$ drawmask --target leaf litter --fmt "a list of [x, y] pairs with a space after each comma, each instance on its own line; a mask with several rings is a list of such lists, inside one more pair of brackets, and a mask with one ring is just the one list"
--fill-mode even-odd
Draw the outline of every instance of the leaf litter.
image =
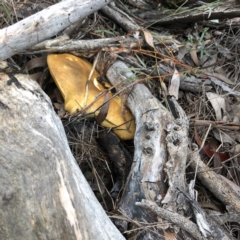
[[[205, 163], [215, 171], [239, 194], [240, 176], [240, 122], [240, 90], [239, 86], [240, 72], [239, 63], [240, 49], [239, 45], [240, 33], [239, 28], [229, 24], [230, 19], [216, 24], [210, 24], [210, 22], [200, 22], [193, 24], [188, 24], [177, 27], [172, 26], [151, 28], [132, 34], [133, 38], [140, 39], [142, 33], [147, 45], [141, 45], [137, 48], [127, 48], [123, 46], [114, 46], [117, 55], [129, 62], [133, 61], [132, 69], [138, 77], [149, 89], [155, 97], [162, 101], [168, 95], [174, 96], [178, 101], [188, 116], [190, 123], [189, 140], [203, 146], [201, 156]], [[116, 207], [117, 201], [111, 197], [110, 192], [116, 178], [111, 161], [100, 146], [95, 136], [105, 130], [93, 121], [88, 119], [83, 115], [77, 118], [70, 116], [63, 110], [62, 99], [56, 91], [56, 87], [50, 80], [40, 81], [40, 75], [36, 75], [36, 79], [51, 98], [57, 112], [62, 119], [66, 132], [71, 150], [87, 180], [106, 211], [110, 211]], [[1, 20], [1, 28], [6, 27], [56, 2], [54, 1], [7, 1], [3, 0], [0, 12]], [[87, 39], [118, 36], [123, 35], [123, 30], [100, 12], [92, 16], [87, 17], [88, 24], [80, 26], [80, 31], [73, 34], [72, 39], [80, 38]], [[30, 55], [25, 58], [17, 55], [11, 59], [21, 67], [26, 66], [28, 74], [35, 74], [44, 71], [46, 62], [42, 62], [44, 54]], [[209, 212], [223, 207], [201, 183], [197, 181], [198, 200]], [[193, 87], [191, 92], [185, 87], [191, 77], [195, 81], [200, 80], [200, 87]], [[229, 223], [227, 227], [236, 237], [240, 229], [239, 223]], [[84, 57], [93, 62], [93, 57], [96, 53], [87, 51], [76, 54]], [[99, 116], [99, 123], [103, 121], [108, 111], [107, 103]], [[130, 152], [133, 153], [133, 141], [125, 144]], [[106, 95], [104, 102], [108, 102], [110, 96]], [[187, 170], [187, 178], [192, 174]], [[110, 46], [105, 51], [112, 51]], [[239, 25], [239, 19], [234, 19]], [[44, 74], [41, 79], [47, 78]], [[31, 11], [27, 9], [32, 5]], [[169, 87], [162, 88], [165, 84]], [[207, 87], [210, 81], [210, 88]], [[87, 27], [91, 25], [91, 30]]]

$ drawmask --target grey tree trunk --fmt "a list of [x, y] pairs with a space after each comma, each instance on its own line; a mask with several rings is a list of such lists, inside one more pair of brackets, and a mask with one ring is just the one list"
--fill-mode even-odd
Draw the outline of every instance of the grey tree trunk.
[[105, 213], [82, 174], [70, 151], [62, 123], [54, 111], [50, 100], [37, 84], [26, 75], [17, 74], [17, 75], [0, 73], [0, 196], [0, 239], [18, 240], [51, 239], [67, 240], [94, 239], [124, 239]]

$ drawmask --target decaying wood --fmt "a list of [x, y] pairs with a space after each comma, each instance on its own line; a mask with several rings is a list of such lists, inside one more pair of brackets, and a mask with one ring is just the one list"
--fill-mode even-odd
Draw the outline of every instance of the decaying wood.
[[169, 221], [176, 224], [177, 225], [188, 232], [195, 238], [201, 240], [208, 239], [204, 237], [203, 237], [198, 229], [197, 225], [186, 218], [173, 211], [167, 210], [163, 208], [161, 208], [154, 202], [152, 202], [148, 200], [143, 199], [141, 202], [136, 202], [136, 205], [149, 210], [153, 212], [162, 218], [164, 218]]
[[166, 139], [168, 154], [168, 159], [165, 170], [167, 174], [168, 178], [168, 183], [169, 187], [166, 195], [162, 201], [166, 209], [184, 214], [188, 210], [189, 206], [186, 202], [186, 200], [182, 194], [179, 194], [179, 190], [186, 192], [187, 188], [185, 172], [186, 165], [188, 153], [188, 135], [189, 125], [187, 117], [185, 113], [177, 102], [173, 96], [169, 101], [172, 101], [174, 106], [178, 108], [176, 110], [179, 115], [177, 119], [171, 123], [167, 125], [167, 135]]
[[148, 209], [152, 211], [162, 218], [164, 218], [173, 223], [174, 223], [191, 234], [194, 239], [204, 240], [205, 239], [214, 239], [229, 240], [233, 238], [228, 234], [220, 227], [210, 218], [206, 215], [204, 215], [207, 219], [208, 224], [210, 225], [209, 230], [206, 235], [205, 237], [201, 234], [197, 225], [188, 219], [180, 215], [175, 212], [166, 210], [166, 209], [158, 207], [156, 203], [146, 200], [142, 200], [141, 202], [137, 202], [136, 205]]
[[[114, 1], [110, 6], [106, 6], [100, 10], [109, 17], [109, 18], [114, 20], [114, 22], [118, 23], [126, 32], [130, 32], [139, 30], [140, 28], [141, 27], [137, 25], [134, 20], [130, 18], [127, 14], [123, 12], [115, 6]], [[113, 8], [115, 9], [112, 9]]]
[[0, 213], [0, 239], [16, 239], [20, 240], [33, 239], [59, 239], [63, 240], [90, 239], [125, 239], [111, 222], [94, 195], [78, 166], [70, 151], [62, 123], [54, 111], [50, 100], [37, 83], [33, 81], [26, 75], [17, 74], [8, 75], [0, 73], [0, 151], [1, 166], [0, 171], [1, 178], [0, 193], [1, 204]]
[[211, 217], [212, 218], [220, 225], [222, 225], [226, 223], [227, 222], [240, 222], [240, 213], [230, 213], [222, 214], [218, 212], [214, 211], [210, 211], [209, 214]]
[[202, 183], [218, 198], [226, 207], [229, 213], [240, 213], [240, 199], [239, 197], [230, 186], [230, 185], [225, 182], [221, 177], [205, 165], [200, 158], [199, 153], [195, 145], [194, 146], [193, 144], [194, 150], [191, 155], [191, 157], [189, 163], [191, 168], [195, 170], [197, 170], [197, 176]]
[[[186, 198], [182, 193], [186, 193], [188, 186], [186, 182], [186, 178], [185, 173], [187, 159], [189, 150], [188, 147], [188, 135], [189, 125], [187, 117], [185, 113], [174, 97], [168, 97], [168, 102], [171, 109], [174, 108], [175, 110], [176, 119], [172, 123], [168, 124], [167, 129], [167, 135], [166, 140], [168, 155], [168, 160], [166, 164], [165, 172], [167, 173], [169, 186], [166, 194], [164, 198], [161, 202], [162, 206], [165, 209], [159, 215], [159, 210], [156, 214], [169, 221], [176, 224], [177, 228], [181, 227], [181, 233], [184, 234], [184, 230], [191, 234], [194, 237], [198, 239], [202, 239], [202, 236], [199, 231], [193, 231], [196, 227], [191, 223], [187, 223], [190, 221], [184, 217], [189, 211], [189, 205]], [[179, 232], [176, 229], [175, 232]]]
[[[148, 199], [154, 201], [158, 201], [163, 198], [160, 196], [166, 192], [166, 186], [164, 182], [164, 165], [167, 160], [166, 144], [165, 140], [166, 136], [165, 130], [168, 124], [173, 121], [173, 118], [169, 111], [157, 100], [143, 84], [138, 84], [129, 89], [127, 103], [128, 106], [134, 115], [136, 124], [136, 131], [134, 139], [135, 152], [132, 169], [120, 206], [120, 210], [131, 219], [133, 218], [142, 221], [143, 219], [148, 222], [152, 222], [156, 221], [156, 216], [149, 214], [146, 210], [141, 210], [134, 204], [142, 199]], [[116, 61], [109, 69], [107, 73], [107, 77], [113, 85], [123, 81], [126, 82], [133, 77], [133, 73], [126, 69], [129, 67], [121, 61]]]
[[[120, 205], [120, 211], [129, 218], [137, 220], [142, 223], [143, 220], [149, 223], [157, 220], [156, 215], [173, 223], [182, 229], [188, 231], [195, 239], [205, 239], [208, 237], [215, 239], [232, 239], [232, 237], [219, 225], [205, 213], [194, 199], [186, 198], [188, 190], [188, 186], [185, 180], [185, 172], [186, 164], [189, 152], [188, 145], [188, 121], [185, 113], [174, 98], [170, 99], [175, 107], [179, 117], [175, 121], [167, 110], [151, 95], [143, 84], [139, 84], [132, 86], [128, 81], [133, 77], [133, 73], [127, 69], [128, 67], [120, 61], [117, 61], [108, 69], [107, 76], [111, 83], [115, 85], [122, 81], [129, 84], [122, 84], [128, 94], [127, 105], [133, 113], [136, 119], [136, 132], [134, 140], [135, 150], [133, 166]], [[184, 217], [189, 209], [189, 204], [193, 207], [193, 211], [196, 215], [197, 225]], [[238, 201], [235, 195], [232, 199], [231, 212], [237, 210], [239, 199]], [[164, 169], [168, 176], [168, 188], [167, 192], [163, 179], [165, 175]], [[137, 208], [142, 205], [148, 209], [152, 209], [152, 214], [147, 211]], [[154, 203], [154, 208], [149, 206], [153, 204], [147, 200], [158, 203], [164, 208], [160, 208]], [[148, 237], [156, 238], [155, 233], [148, 233]], [[225, 200], [228, 202], [227, 209], [230, 209], [230, 198]], [[144, 204], [139, 202], [144, 199]], [[201, 168], [200, 173], [205, 170]], [[196, 230], [198, 225], [200, 231]], [[196, 155], [192, 157], [196, 160]], [[159, 234], [157, 238], [161, 239]], [[194, 166], [192, 162], [190, 166]]]
[[80, 1], [70, 0], [65, 0], [51, 6], [8, 27], [0, 30], [0, 46], [1, 52], [0, 61], [8, 58], [22, 50], [32, 47], [34, 45], [52, 37], [72, 24], [100, 9], [112, 1], [110, 0], [98, 0], [92, 1], [84, 0]]
[[203, 120], [199, 120], [195, 119], [191, 124], [193, 126], [204, 126], [209, 127], [211, 125], [212, 129], [213, 128], [224, 130], [231, 130], [236, 131], [240, 130], [240, 124], [235, 122], [227, 122], [227, 123], [223, 121], [215, 121]]
[[[198, 78], [192, 75], [190, 76], [183, 76], [181, 73], [180, 78], [180, 89], [187, 91], [195, 92], [200, 94], [203, 90], [208, 91], [212, 89], [211, 82], [210, 80], [206, 79], [205, 78], [204, 84], [201, 78]], [[151, 76], [159, 77], [159, 75], [162, 76], [167, 76], [163, 79], [168, 83], [172, 82], [171, 81], [171, 76], [168, 76], [174, 73], [174, 69], [170, 69], [172, 68], [161, 63], [157, 65], [156, 69], [152, 70], [152, 69], [145, 68], [141, 65], [126, 57], [123, 57], [119, 55], [116, 57], [120, 60], [123, 61], [132, 66], [137, 68], [141, 68], [143, 72], [150, 75]], [[164, 43], [172, 45], [174, 43], [173, 39], [169, 38], [164, 40]]]
[[204, 236], [209, 238], [212, 239], [223, 239], [228, 240], [232, 239], [232, 236], [220, 225], [212, 218], [207, 214], [206, 213], [204, 209], [202, 209], [198, 202], [195, 199], [195, 195], [194, 191], [193, 186], [195, 182], [193, 179], [189, 185], [189, 189], [190, 195], [186, 193], [182, 192], [183, 195], [188, 199], [194, 213], [195, 220], [199, 228], [199, 229]]
[[[70, 152], [62, 125], [52, 108], [50, 101], [35, 82], [23, 75], [12, 75], [0, 74], [0, 81], [0, 121], [0, 154], [2, 182], [0, 188], [1, 201], [0, 220], [0, 239], [27, 239], [124, 239], [108, 218], [95, 198]], [[114, 86], [123, 80], [124, 84], [118, 90], [125, 89], [124, 96], [128, 96], [127, 104], [135, 116], [137, 128], [134, 141], [135, 147], [134, 161], [119, 208], [124, 215], [139, 222], [144, 226], [150, 223], [159, 221], [166, 225], [161, 229], [172, 227], [177, 234], [180, 227], [198, 239], [206, 239], [202, 235], [201, 224], [196, 224], [184, 217], [191, 204], [197, 222], [200, 214], [211, 228], [207, 236], [216, 239], [232, 239], [221, 227], [221, 223], [213, 221], [202, 209], [195, 200], [186, 197], [188, 191], [185, 179], [185, 172], [188, 150], [188, 121], [186, 115], [176, 101], [172, 98], [173, 104], [177, 109], [178, 119], [174, 119], [170, 113], [150, 92], [143, 84], [127, 85], [134, 75], [123, 62], [118, 61], [110, 67], [107, 76]], [[106, 5], [111, 1], [98, 0], [93, 2], [66, 0], [25, 19], [10, 27], [0, 31], [0, 48], [2, 52], [0, 59], [4, 59], [16, 53], [56, 52], [82, 50], [89, 51], [101, 48], [106, 52], [112, 47], [122, 48], [125, 52], [134, 47], [145, 44], [143, 37], [121, 37], [91, 40], [71, 40], [64, 35], [59, 38], [42, 42], [77, 21]], [[225, 217], [234, 221], [239, 221], [240, 207], [239, 198], [226, 182], [204, 165], [196, 151], [191, 154], [190, 166], [197, 171], [197, 176], [226, 207], [229, 213], [235, 215]], [[159, 23], [164, 24], [194, 20], [205, 17], [207, 19], [239, 15], [239, 9], [228, 8], [225, 3], [223, 8], [220, 4], [211, 9], [211, 15], [204, 7], [204, 15], [200, 8], [173, 16], [171, 11], [163, 13], [159, 21], [159, 10], [156, 16]], [[141, 29], [135, 19], [122, 12], [112, 2], [111, 7], [103, 7], [102, 12], [113, 20], [126, 31], [137, 31]], [[116, 162], [122, 182], [126, 177], [128, 172], [125, 152], [120, 149], [117, 141], [107, 151], [113, 159], [119, 157], [121, 161]], [[169, 75], [170, 67], [158, 62], [154, 72], [122, 56], [117, 56], [118, 59], [124, 60], [133, 66], [140, 68], [146, 73], [152, 76]], [[203, 91], [203, 81], [193, 76], [181, 76], [180, 88], [196, 92]], [[212, 82], [239, 97], [239, 92], [233, 90], [217, 79], [210, 77], [204, 81], [205, 90], [209, 90]], [[177, 47], [177, 41], [169, 37], [161, 42]], [[150, 230], [143, 238], [148, 235], [156, 239], [163, 239]], [[154, 17], [152, 10], [150, 19], [147, 15], [139, 15], [152, 22]], [[153, 39], [156, 50], [162, 44]], [[164, 79], [170, 82], [171, 76]]]
[[[205, 79], [205, 82], [203, 83], [202, 79], [198, 77], [194, 76], [194, 74], [191, 74], [191, 76], [184, 76], [182, 73], [180, 76], [180, 89], [197, 93], [201, 93], [203, 90], [204, 88], [204, 91], [208, 91], [212, 89], [211, 81], [209, 79]], [[174, 69], [170, 67], [163, 64], [159, 63], [158, 67], [158, 71], [160, 71], [161, 75], [169, 75], [169, 72], [173, 74], [174, 73]], [[163, 79], [168, 83], [172, 82], [171, 81], [171, 77], [167, 77]], [[157, 72], [155, 69], [154, 74], [156, 77]]]
[[152, 7], [152, 3], [151, 5], [144, 1], [140, 0], [127, 0], [128, 3], [133, 6], [137, 8], [138, 9], [151, 9]]
[[201, 21], [205, 20], [218, 19], [223, 19], [230, 18], [239, 17], [240, 13], [240, 5], [238, 1], [232, 0], [222, 1], [206, 4], [205, 3], [197, 8], [189, 8], [185, 7], [179, 8], [177, 12], [176, 9], [167, 9], [163, 7], [158, 10], [152, 11], [147, 11], [142, 13], [136, 16], [149, 22], [149, 24], [162, 24], [160, 25], [166, 24], [185, 23]]
[[51, 40], [47, 40], [41, 43], [36, 45], [29, 49], [20, 52], [23, 54], [31, 54], [47, 52], [51, 53], [52, 52], [64, 52], [75, 51], [82, 52], [86, 53], [86, 51], [95, 51], [101, 49], [106, 50], [106, 51], [111, 48], [121, 48], [121, 47], [129, 49], [135, 47], [135, 48], [143, 44], [143, 40], [139, 39], [127, 38], [123, 36], [111, 38], [98, 39], [84, 40], [70, 40], [66, 37], [62, 36], [58, 38]]

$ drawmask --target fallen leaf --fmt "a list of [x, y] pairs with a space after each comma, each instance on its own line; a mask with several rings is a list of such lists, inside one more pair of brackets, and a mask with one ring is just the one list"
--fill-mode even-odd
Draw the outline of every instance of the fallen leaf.
[[[217, 154], [221, 160], [221, 162], [223, 162], [227, 160], [228, 158], [229, 160], [229, 155], [226, 153], [222, 153], [216, 152], [217, 146], [214, 146], [214, 150], [212, 145], [212, 149], [211, 150], [209, 146], [205, 144], [206, 145], [203, 145], [202, 149], [206, 154], [209, 158], [212, 158], [214, 154]], [[194, 136], [196, 141], [200, 148], [202, 146], [202, 142], [199, 137], [197, 131], [196, 126], [194, 126]]]
[[192, 59], [196, 65], [196, 66], [200, 66], [200, 64], [197, 54], [197, 43], [194, 43], [190, 52], [191, 57]]
[[180, 61], [183, 61], [183, 59], [187, 52], [187, 50], [186, 46], [183, 46], [179, 48], [178, 51], [177, 59]]
[[223, 114], [221, 114], [226, 112], [226, 108], [225, 99], [217, 94], [216, 93], [208, 92], [207, 91], [206, 95], [209, 100], [211, 103], [212, 107], [213, 107], [215, 112], [216, 118], [217, 121], [221, 121], [223, 118]]
[[180, 76], [177, 70], [175, 69], [173, 74], [172, 76], [171, 83], [169, 87], [168, 94], [175, 97], [177, 100], [178, 98], [179, 91], [180, 81]]
[[143, 31], [145, 39], [148, 45], [152, 47], [152, 48], [156, 48], [154, 46], [153, 40], [153, 37], [151, 33], [151, 32], [145, 30]]
[[234, 155], [236, 155], [240, 153], [240, 144], [238, 144], [234, 146], [229, 152], [230, 152]]
[[178, 239], [176, 235], [176, 233], [164, 230], [163, 229], [164, 236], [166, 240], [177, 240]]
[[235, 85], [235, 83], [228, 78], [228, 77], [218, 73], [211, 73], [211, 76], [216, 78], [230, 85]]
[[235, 140], [232, 138], [231, 137], [229, 134], [229, 132], [225, 133], [223, 130], [219, 131], [218, 129], [213, 129], [212, 132], [215, 138], [219, 141], [223, 143], [228, 143], [232, 145], [236, 144], [235, 143]]

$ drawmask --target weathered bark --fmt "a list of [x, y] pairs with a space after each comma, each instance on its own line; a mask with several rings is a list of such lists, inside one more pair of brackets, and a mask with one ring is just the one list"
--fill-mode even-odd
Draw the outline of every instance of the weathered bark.
[[84, 0], [80, 1], [70, 0], [66, 0], [58, 3], [49, 7], [6, 28], [0, 30], [0, 52], [1, 50], [0, 60], [3, 60], [17, 53], [22, 50], [32, 47], [34, 45], [52, 37], [72, 24], [100, 9], [112, 1], [110, 0], [96, 0], [92, 1]]
[[16, 239], [20, 240], [33, 239], [59, 239], [63, 240], [90, 239], [124, 239], [107, 216], [88, 185], [70, 151], [64, 130], [61, 122], [54, 111], [50, 100], [37, 84], [26, 75], [8, 75], [0, 73], [0, 163], [0, 174], [1, 178], [0, 191], [0, 239]]
[[[172, 116], [149, 92], [147, 88], [142, 84], [136, 84], [131, 89], [129, 82], [133, 78], [133, 74], [124, 63], [117, 61], [108, 69], [107, 76], [112, 84], [116, 85], [121, 81], [129, 84], [122, 84], [120, 92], [124, 88], [128, 93], [127, 105], [134, 114], [136, 123], [136, 132], [134, 140], [135, 150], [133, 166], [119, 208], [123, 214], [132, 219], [137, 220], [140, 226], [149, 223], [156, 221], [163, 221], [163, 230], [173, 226], [169, 222], [165, 223], [164, 219], [171, 222], [181, 228], [181, 232], [177, 230], [174, 232], [179, 235], [184, 230], [188, 232], [196, 239], [205, 239], [208, 237], [215, 239], [233, 239], [230, 235], [210, 218], [194, 199], [194, 197], [188, 197], [188, 192], [185, 174], [186, 163], [189, 151], [188, 146], [188, 121], [186, 115], [174, 98], [170, 99], [177, 112], [177, 119], [174, 120]], [[140, 239], [163, 239], [155, 230], [143, 233]], [[190, 205], [193, 206], [194, 214], [197, 207], [196, 218], [197, 225], [190, 221], [187, 217]], [[232, 198], [231, 210], [236, 210], [239, 204], [236, 197]], [[168, 174], [168, 190], [166, 190], [164, 183], [165, 176], [164, 171]], [[230, 198], [227, 198], [223, 192], [224, 199], [228, 204], [227, 209], [229, 209]], [[124, 222], [118, 223], [122, 228], [126, 227]], [[205, 171], [201, 171], [200, 176], [206, 174]], [[156, 203], [160, 204], [161, 208], [157, 207]], [[196, 166], [192, 162], [190, 166]], [[158, 230], [161, 230], [160, 224]], [[156, 218], [157, 214], [160, 218]]]
[[191, 155], [191, 160], [190, 158], [189, 164], [192, 169], [197, 170], [197, 176], [199, 179], [215, 196], [217, 198], [224, 204], [229, 213], [235, 213], [239, 214], [240, 212], [240, 199], [238, 194], [231, 188], [229, 184], [220, 177], [220, 175], [211, 170], [209, 167], [204, 164], [200, 158], [198, 150], [196, 146], [194, 144], [194, 149]]
[[188, 135], [189, 125], [187, 117], [185, 113], [177, 102], [174, 97], [170, 97], [168, 102], [175, 106], [178, 118], [167, 126], [167, 134], [166, 141], [168, 153], [168, 160], [166, 164], [165, 172], [167, 173], [168, 179], [168, 183], [169, 187], [166, 195], [162, 201], [165, 209], [183, 214], [187, 212], [189, 206], [186, 202], [185, 197], [181, 194], [179, 194], [179, 190], [186, 192], [187, 188], [185, 172], [186, 165], [188, 153]]
[[[167, 159], [166, 143], [165, 139], [166, 135], [165, 131], [166, 127], [173, 119], [172, 115], [170, 113], [149, 91], [143, 84], [136, 84], [131, 90], [127, 100], [128, 106], [135, 116], [136, 127], [136, 131], [134, 139], [135, 151], [132, 169], [120, 206], [120, 210], [131, 219], [135, 219], [142, 222], [143, 218], [147, 222], [155, 222], [157, 217], [140, 208], [134, 204], [142, 199], [148, 199], [154, 201], [158, 201], [162, 198], [166, 191], [166, 186], [164, 182], [164, 165]], [[117, 61], [108, 69], [107, 76], [111, 83], [115, 85], [122, 81], [126, 81], [134, 76], [131, 71], [125, 71], [128, 67], [123, 62]]]
[[120, 47], [131, 48], [136, 47], [143, 43], [143, 40], [130, 38], [127, 38], [123, 36], [119, 36], [121, 37], [109, 38], [101, 39], [79, 40], [69, 40], [68, 38], [62, 37], [57, 38], [52, 40], [47, 40], [41, 43], [34, 46], [26, 51], [21, 51], [21, 53], [33, 54], [37, 53], [50, 52], [48, 53], [55, 52], [65, 52], [76, 51], [80, 52], [95, 51], [102, 48], [106, 50], [108, 48], [112, 48], [110, 47], [116, 48]]
[[170, 211], [163, 208], [157, 207], [159, 206], [155, 203], [148, 200], [143, 199], [141, 202], [137, 202], [136, 205], [139, 206], [140, 206], [151, 211], [155, 213], [159, 216], [166, 219], [171, 222], [176, 224], [180, 227], [188, 232], [194, 237], [199, 240], [206, 240], [206, 238], [202, 236], [199, 230], [197, 225], [186, 218], [173, 211]]
[[143, 19], [151, 24], [159, 24], [163, 25], [181, 23], [188, 23], [207, 20], [216, 19], [222, 19], [238, 17], [240, 13], [240, 6], [238, 1], [220, 1], [222, 2], [209, 3], [209, 5], [205, 4], [197, 8], [187, 8], [183, 7], [179, 8], [176, 13], [176, 9], [167, 9], [162, 7], [158, 10], [151, 11], [147, 11], [139, 14], [138, 17]]
[[135, 21], [130, 18], [126, 13], [121, 11], [121, 10], [116, 7], [114, 2], [112, 2], [110, 6], [112, 7], [105, 6], [105, 7], [101, 9], [102, 12], [110, 18], [114, 20], [114, 22], [118, 23], [126, 32], [130, 32], [140, 30], [141, 27], [137, 25]]

